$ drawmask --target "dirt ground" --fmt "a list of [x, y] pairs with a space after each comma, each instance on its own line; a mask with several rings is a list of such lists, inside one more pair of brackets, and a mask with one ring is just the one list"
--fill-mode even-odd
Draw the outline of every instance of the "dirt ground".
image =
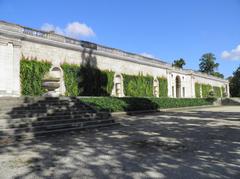
[[0, 149], [0, 178], [65, 178], [120, 178], [190, 178], [240, 178], [240, 106], [226, 106], [224, 107], [218, 107], [170, 112], [164, 112], [152, 114], [129, 116], [123, 116], [116, 118], [121, 125], [109, 128], [81, 132], [58, 134], [50, 136], [37, 138], [33, 141], [27, 141], [10, 146], [2, 146]]

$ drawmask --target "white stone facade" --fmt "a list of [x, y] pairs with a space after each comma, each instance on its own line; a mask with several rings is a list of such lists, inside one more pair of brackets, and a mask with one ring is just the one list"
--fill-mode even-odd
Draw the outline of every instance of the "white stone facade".
[[[211, 76], [190, 70], [176, 69], [169, 64], [162, 61], [150, 58], [95, 44], [77, 40], [51, 33], [36, 30], [4, 22], [0, 22], [0, 96], [19, 96], [21, 91], [20, 82], [20, 66], [19, 66], [22, 55], [26, 57], [49, 61], [56, 67], [65, 62], [79, 65], [87, 58], [91, 59], [100, 70], [110, 70], [115, 72], [114, 87], [111, 95], [122, 97], [123, 95], [123, 79], [121, 74], [125, 74], [136, 75], [140, 74], [153, 76], [155, 80], [158, 77], [164, 77], [168, 79], [168, 97], [180, 97], [191, 98], [195, 97], [195, 91], [194, 87], [196, 82], [225, 88], [228, 96], [229, 96], [229, 85], [227, 80], [222, 79]], [[157, 95], [158, 86], [153, 90], [153, 94]], [[157, 80], [153, 83], [156, 84]]]

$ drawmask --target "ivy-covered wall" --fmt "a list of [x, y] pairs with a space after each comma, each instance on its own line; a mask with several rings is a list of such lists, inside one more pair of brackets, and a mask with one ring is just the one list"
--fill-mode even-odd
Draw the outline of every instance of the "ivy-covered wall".
[[209, 96], [209, 92], [212, 90], [212, 86], [208, 84], [202, 84], [202, 97], [205, 98]]
[[88, 65], [87, 67], [83, 66], [74, 65], [66, 64], [66, 63], [61, 65], [62, 68], [64, 72], [64, 79], [66, 87], [66, 96], [110, 96], [112, 91], [113, 85], [114, 72], [110, 71], [100, 71], [99, 69], [90, 67]]
[[168, 82], [166, 78], [164, 77], [158, 77], [159, 85], [159, 97], [168, 97]]
[[200, 98], [201, 96], [201, 84], [197, 83], [195, 83], [195, 96], [196, 98]]
[[140, 97], [153, 97], [153, 77], [151, 76], [144, 76], [140, 74], [135, 76], [136, 75], [129, 75], [123, 74], [124, 90], [124, 92], [125, 96]]
[[23, 57], [22, 58], [20, 62], [20, 70], [21, 90], [21, 94], [27, 96], [41, 96], [45, 91], [43, 87], [42, 89], [42, 80], [44, 76], [45, 73], [48, 72], [51, 66], [51, 65], [49, 62], [43, 61], [40, 62], [35, 59], [30, 59]]
[[65, 63], [61, 65], [62, 70], [63, 68], [64, 74], [64, 79], [66, 90], [65, 96], [79, 96], [80, 92], [79, 91], [80, 72], [80, 66], [78, 65], [72, 65]]
[[221, 88], [222, 93], [222, 97], [226, 97], [226, 93], [225, 88], [223, 85]]
[[201, 87], [202, 85], [202, 97], [204, 98], [209, 97], [210, 91], [212, 91], [213, 88], [213, 93], [215, 97], [222, 97], [222, 93], [223, 95], [222, 91], [224, 90], [224, 87], [220, 87], [214, 86], [212, 87], [211, 85], [207, 84], [203, 84], [195, 83], [195, 95], [197, 98], [201, 97], [200, 95]]
[[214, 86], [213, 89], [214, 93], [216, 97], [222, 97], [221, 94], [221, 88], [216, 86]]

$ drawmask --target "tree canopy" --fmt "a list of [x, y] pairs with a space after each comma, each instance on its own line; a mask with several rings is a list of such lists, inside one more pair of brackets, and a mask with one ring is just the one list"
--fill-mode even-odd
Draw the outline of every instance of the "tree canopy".
[[179, 58], [181, 59], [176, 60], [175, 59], [172, 65], [172, 66], [180, 68], [183, 68], [184, 65], [186, 65], [186, 63], [184, 59], [183, 58]]
[[235, 72], [234, 71], [233, 76], [228, 78], [230, 83], [229, 85], [230, 87], [230, 92], [231, 96], [236, 97], [240, 97], [240, 65]]
[[220, 73], [215, 71], [219, 67], [219, 63], [216, 63], [216, 58], [214, 54], [212, 53], [207, 53], [203, 54], [199, 61], [200, 61], [199, 67], [199, 71], [211, 75], [222, 78], [224, 78], [223, 74]]

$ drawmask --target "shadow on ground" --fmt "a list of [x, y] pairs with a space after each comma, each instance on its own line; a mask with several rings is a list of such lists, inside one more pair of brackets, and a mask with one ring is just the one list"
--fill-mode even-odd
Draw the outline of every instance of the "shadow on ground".
[[0, 172], [1, 178], [15, 177], [18, 178], [31, 178], [36, 177], [45, 178], [49, 177], [64, 178], [78, 177], [108, 178], [142, 178], [146, 177], [153, 178], [238, 178], [240, 175], [240, 137], [240, 117], [239, 107], [232, 107], [222, 112], [226, 107], [220, 107], [211, 109], [180, 112], [169, 112], [150, 115], [143, 115], [119, 117], [118, 120], [122, 122], [122, 127], [101, 130], [92, 132], [88, 131], [82, 132], [59, 134], [41, 138], [16, 145], [3, 147], [0, 150]]

